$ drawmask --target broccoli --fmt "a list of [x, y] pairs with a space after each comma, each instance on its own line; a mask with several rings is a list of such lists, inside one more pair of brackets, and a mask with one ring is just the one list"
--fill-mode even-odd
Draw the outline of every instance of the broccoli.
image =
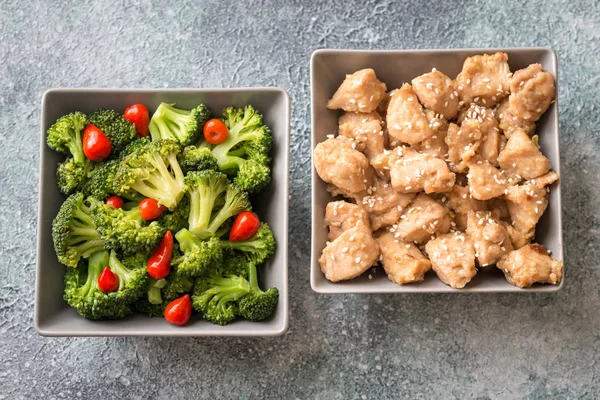
[[255, 192], [260, 190], [270, 182], [270, 160], [269, 155], [272, 144], [272, 137], [271, 130], [263, 123], [262, 114], [249, 105], [242, 109], [237, 109], [233, 107], [223, 109], [223, 121], [229, 130], [229, 134], [226, 140], [219, 144], [214, 146], [212, 150], [213, 155], [216, 159], [221, 171], [235, 177], [233, 183], [248, 192]]
[[160, 217], [156, 220], [159, 224], [172, 232], [177, 232], [182, 229], [188, 228], [188, 219], [190, 211], [190, 204], [188, 196], [184, 196], [173, 211], [166, 211], [162, 213]]
[[148, 224], [142, 217], [137, 205], [128, 210], [121, 208], [117, 208], [94, 199], [91, 199], [93, 219], [98, 231], [108, 247], [120, 251], [124, 254], [129, 254], [140, 252], [151, 253], [162, 239], [167, 230], [157, 222], [153, 221]]
[[193, 285], [193, 281], [189, 278], [177, 272], [175, 268], [166, 278], [157, 280], [153, 278], [149, 278], [149, 283], [147, 287], [146, 295], [137, 300], [134, 304], [135, 310], [146, 314], [153, 317], [157, 317], [162, 316], [165, 308], [170, 302], [183, 294], [192, 290]]
[[204, 124], [210, 117], [210, 110], [203, 104], [201, 104], [190, 111], [175, 108], [173, 105], [162, 102], [153, 115], [150, 122], [149, 128], [152, 140], [155, 141], [165, 139], [175, 140], [183, 146], [191, 145], [197, 141], [198, 135]]
[[242, 277], [231, 275], [225, 277], [216, 275], [208, 278], [204, 277], [197, 280], [194, 287], [194, 291], [192, 295], [192, 305], [195, 310], [201, 312], [204, 318], [215, 324], [224, 325], [234, 320], [238, 315], [238, 310], [237, 301], [248, 294], [251, 289], [249, 282]]
[[71, 155], [77, 165], [83, 165], [85, 158], [82, 145], [82, 132], [87, 123], [87, 117], [82, 112], [75, 112], [59, 118], [48, 130], [46, 140], [48, 145], [51, 149], [66, 155]]
[[86, 186], [90, 161], [84, 161], [83, 163], [79, 163], [72, 157], [68, 157], [65, 161], [59, 164], [56, 172], [58, 189], [64, 194], [68, 195], [80, 190]]
[[264, 292], [260, 289], [258, 284], [256, 264], [252, 263], [248, 263], [248, 279], [250, 286], [250, 292], [239, 300], [238, 305], [238, 312], [241, 317], [251, 321], [261, 321], [270, 317], [276, 309], [279, 297], [279, 293], [277, 288], [271, 288]]
[[223, 255], [222, 262], [214, 265], [209, 274], [213, 275], [217, 274], [222, 276], [233, 275], [239, 276], [248, 279], [248, 275], [250, 260], [242, 254], [229, 249], [223, 249]]
[[[89, 195], [99, 200], [104, 200], [109, 196], [117, 193], [114, 184], [114, 180], [122, 159], [146, 144], [151, 142], [147, 139], [135, 140], [126, 146], [120, 153], [120, 158], [110, 160], [96, 164], [95, 168], [91, 171], [89, 184], [84, 187], [84, 192]], [[134, 201], [141, 201], [144, 197], [131, 190], [120, 193], [123, 198]]]
[[76, 193], [66, 198], [52, 224], [52, 235], [55, 251], [60, 262], [69, 267], [76, 268], [81, 258], [87, 258], [93, 253], [102, 250], [105, 244], [93, 221], [91, 208], [85, 203], [83, 193]]
[[99, 128], [107, 137], [111, 144], [111, 157], [119, 156], [118, 155], [126, 146], [138, 138], [138, 136], [134, 125], [124, 118], [123, 114], [117, 112], [113, 110], [98, 109], [89, 116], [89, 122]]
[[123, 194], [133, 190], [145, 197], [149, 197], [154, 199], [171, 210], [175, 209], [176, 205], [183, 196], [185, 191], [184, 176], [177, 159], [181, 149], [176, 142], [169, 140], [162, 140], [142, 145], [122, 160], [114, 179], [114, 187], [118, 194]]
[[184, 149], [180, 157], [180, 163], [185, 172], [207, 170], [218, 170], [218, 166], [216, 158], [212, 154], [211, 149], [206, 147], [187, 146]]
[[184, 275], [190, 277], [196, 277], [201, 275], [208, 271], [213, 264], [221, 263], [222, 257], [222, 248], [219, 238], [213, 237], [204, 241], [195, 236], [188, 229], [182, 229], [174, 235], [183, 254], [173, 258], [172, 265], [176, 266], [179, 272]]
[[[148, 278], [145, 268], [141, 267], [135, 268], [128, 268], [119, 261], [114, 250], [109, 255], [108, 251], [104, 250], [92, 254], [89, 259], [87, 269], [83, 265], [75, 269], [68, 269], [64, 279], [65, 285], [64, 299], [72, 307], [76, 309], [79, 314], [86, 318], [94, 320], [123, 318], [131, 312], [130, 304], [137, 300], [144, 293]], [[103, 293], [98, 286], [98, 277], [107, 265], [119, 279], [119, 286], [116, 292]]]
[[224, 233], [219, 230], [231, 217], [252, 208], [247, 193], [234, 186], [230, 185], [226, 175], [215, 171], [189, 172], [185, 180], [189, 192], [190, 202], [189, 229], [195, 235], [202, 239]]
[[267, 223], [262, 223], [256, 234], [250, 238], [246, 240], [234, 242], [228, 241], [222, 241], [223, 248], [233, 250], [242, 254], [249, 260], [259, 265], [274, 254], [276, 244], [274, 236]]

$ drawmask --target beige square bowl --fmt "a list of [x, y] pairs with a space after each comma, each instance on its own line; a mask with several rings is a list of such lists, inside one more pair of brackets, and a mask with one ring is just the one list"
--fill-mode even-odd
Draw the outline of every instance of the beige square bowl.
[[[40, 180], [34, 326], [37, 332], [44, 336], [272, 336], [285, 334], [288, 324], [288, 256], [288, 192], [290, 107], [288, 94], [283, 90], [276, 88], [241, 88], [237, 89], [51, 89], [44, 94], [42, 101], [40, 156]], [[272, 229], [277, 242], [276, 255], [258, 272], [262, 287], [276, 286], [281, 294], [277, 310], [269, 320], [260, 322], [235, 321], [225, 326], [215, 325], [203, 320], [196, 312], [185, 327], [177, 327], [169, 324], [162, 318], [153, 318], [140, 314], [133, 314], [121, 320], [90, 321], [78, 315], [63, 299], [63, 278], [66, 267], [57, 261], [51, 236], [51, 225], [64, 199], [56, 185], [56, 166], [64, 157], [47, 147], [45, 139], [47, 129], [61, 116], [74, 111], [90, 112], [98, 108], [111, 108], [122, 111], [129, 105], [142, 102], [152, 114], [160, 102], [174, 103], [183, 108], [191, 108], [200, 103], [206, 104], [216, 116], [223, 108], [230, 105], [241, 107], [250, 103], [262, 112], [266, 123], [273, 131], [272, 170], [272, 182], [266, 189], [252, 199], [252, 203], [261, 220], [266, 221]]]
[[[435, 68], [453, 78], [461, 71], [464, 59], [472, 55], [502, 51], [508, 54], [511, 71], [523, 68], [532, 63], [539, 63], [557, 78], [557, 57], [551, 48], [502, 48], [496, 49], [403, 50], [393, 51], [337, 50], [318, 50], [312, 54], [311, 64], [312, 148], [336, 131], [339, 112], [328, 110], [325, 105], [347, 75], [363, 68], [373, 68], [380, 80], [386, 83], [388, 89], [398, 88], [404, 83]], [[463, 289], [453, 289], [443, 283], [430, 271], [426, 276], [424, 282], [407, 285], [399, 285], [389, 281], [386, 275], [379, 268], [377, 273], [368, 272], [353, 280], [335, 283], [329, 282], [321, 271], [318, 261], [327, 239], [327, 231], [324, 225], [325, 206], [332, 198], [313, 167], [312, 172], [312, 222], [311, 285], [314, 291], [321, 293], [413, 293], [534, 292], [551, 292], [561, 290], [564, 280], [559, 286], [545, 285], [535, 285], [531, 288], [521, 289], [509, 284], [499, 270], [495, 268], [481, 272]], [[550, 187], [549, 205], [536, 230], [536, 240], [550, 250], [557, 259], [563, 260], [560, 181]], [[554, 102], [537, 124], [537, 132], [540, 137], [541, 149], [555, 170], [560, 174], [558, 104]]]

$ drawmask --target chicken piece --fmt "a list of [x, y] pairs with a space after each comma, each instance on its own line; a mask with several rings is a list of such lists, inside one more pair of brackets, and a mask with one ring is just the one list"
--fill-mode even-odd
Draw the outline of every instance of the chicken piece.
[[488, 200], [497, 197], [502, 196], [505, 192], [507, 188], [507, 179], [503, 171], [499, 170], [486, 161], [479, 161], [476, 163], [470, 165], [468, 176], [467, 174], [469, 184], [470, 192], [473, 197], [478, 200]]
[[441, 281], [450, 286], [458, 289], [462, 288], [476, 275], [477, 271], [475, 267], [475, 252], [473, 243], [469, 237], [462, 232], [454, 232], [442, 235], [428, 242], [425, 247], [426, 252], [430, 259], [433, 269]]
[[396, 90], [392, 90], [392, 91], [385, 93], [383, 98], [379, 104], [376, 110], [381, 117], [385, 120], [389, 103], [391, 97], [391, 93], [395, 91]]
[[493, 107], [509, 94], [510, 79], [511, 75], [508, 63], [508, 55], [500, 52], [492, 55], [487, 54], [468, 57], [464, 62], [462, 70], [456, 79], [460, 100], [468, 104], [475, 103], [487, 107]]
[[528, 235], [522, 232], [517, 230], [511, 225], [503, 221], [503, 224], [509, 235], [512, 245], [515, 250], [520, 248], [530, 243], [533, 238], [533, 235]]
[[368, 68], [354, 72], [353, 74], [347, 75], [345, 79], [327, 104], [327, 108], [334, 110], [341, 109], [347, 112], [358, 112], [369, 113], [376, 110], [378, 105], [384, 97], [387, 89], [385, 83], [378, 80], [373, 69]]
[[481, 267], [485, 267], [494, 264], [505, 254], [513, 249], [509, 234], [504, 226], [498, 220], [494, 219], [491, 213], [487, 211], [477, 211], [479, 212], [470, 211], [468, 215], [468, 220], [466, 232], [474, 243], [477, 261]]
[[474, 199], [471, 195], [468, 187], [462, 186], [457, 184], [453, 186], [452, 190], [444, 195], [444, 196], [441, 200], [448, 208], [454, 212], [454, 225], [460, 230], [465, 230], [467, 227], [467, 223], [468, 213], [472, 211], [478, 211], [486, 209], [487, 205], [487, 202]]
[[497, 158], [500, 152], [501, 136], [498, 122], [494, 110], [482, 107], [472, 104], [469, 109], [464, 113], [465, 120], [475, 121], [481, 134], [481, 144], [478, 150], [478, 154], [493, 165], [498, 166]]
[[521, 129], [531, 137], [535, 131], [536, 126], [535, 122], [525, 120], [517, 117], [510, 112], [509, 99], [507, 98], [500, 103], [496, 109], [496, 114], [499, 120], [499, 126], [502, 131], [507, 138], [511, 138], [510, 137], [513, 131], [517, 129]]
[[435, 131], [432, 125], [432, 121], [428, 119], [424, 109], [419, 102], [410, 84], [405, 84], [400, 88], [392, 93], [386, 116], [387, 126], [390, 135], [400, 141], [410, 144], [416, 144], [434, 135]]
[[510, 214], [507, 205], [505, 201], [502, 197], [497, 197], [487, 201], [487, 207], [484, 209], [491, 212], [493, 218], [499, 220], [510, 220]]
[[386, 231], [377, 235], [376, 239], [380, 247], [381, 253], [381, 262], [388, 277], [393, 283], [402, 284], [423, 281], [425, 273], [431, 269], [431, 263], [414, 244], [401, 242], [397, 239], [395, 239], [392, 233]]
[[364, 153], [370, 159], [382, 153], [384, 149], [384, 137], [382, 127], [382, 119], [376, 111], [369, 113], [346, 113], [339, 118], [339, 135], [347, 137], [354, 140], [356, 144], [356, 149]]
[[557, 181], [558, 181], [559, 177], [557, 173], [555, 171], [551, 171], [546, 174], [537, 178], [531, 180], [526, 183], [534, 185], [538, 187], [543, 187], [548, 186], [552, 184]]
[[329, 233], [328, 237], [329, 241], [333, 241], [345, 231], [354, 227], [360, 224], [364, 225], [370, 229], [369, 219], [366, 211], [358, 205], [342, 201], [335, 201], [327, 203], [325, 215], [325, 224], [329, 229]]
[[350, 229], [345, 231], [338, 237], [334, 241], [329, 243], [323, 251], [319, 261], [322, 271], [327, 279], [333, 282], [352, 279], [360, 275], [372, 266], [378, 259], [380, 252], [379, 246], [377, 242], [373, 237], [371, 231], [364, 225], [360, 224]]
[[448, 157], [448, 147], [445, 141], [449, 127], [449, 125], [446, 121], [442, 119], [440, 127], [437, 130], [434, 135], [416, 144], [411, 146], [411, 147], [420, 152], [427, 155], [444, 160]]
[[390, 227], [390, 232], [394, 233], [395, 238], [407, 242], [424, 243], [437, 233], [441, 234], [449, 232], [451, 225], [451, 220], [448, 210], [438, 202], [426, 194], [421, 193], [408, 205], [397, 224]]
[[555, 95], [554, 77], [549, 72], [544, 70], [540, 64], [531, 64], [527, 68], [515, 71], [510, 88], [511, 92], [509, 98], [510, 112], [515, 116], [521, 119], [534, 122], [538, 120], [549, 107]]
[[455, 118], [458, 112], [458, 106], [459, 100], [456, 88], [456, 83], [444, 74], [436, 70], [420, 76], [412, 80], [412, 86], [419, 100], [424, 107], [442, 115], [449, 120]]
[[330, 183], [345, 191], [352, 193], [360, 192], [371, 186], [373, 177], [372, 172], [366, 156], [352, 147], [353, 141], [345, 137], [339, 137], [328, 139], [318, 144], [314, 149], [313, 160], [316, 171], [323, 181]]
[[411, 148], [399, 147], [394, 150], [374, 159], [372, 163], [375, 169], [385, 176], [389, 173], [390, 180], [393, 188], [402, 193], [417, 193], [424, 190], [426, 193], [443, 192], [449, 191], [455, 183], [455, 174], [451, 172], [443, 160], [424, 154], [418, 152]]
[[524, 238], [528, 240], [532, 239], [535, 233], [535, 227], [548, 206], [547, 192], [544, 186], [539, 186], [531, 183], [525, 184], [508, 188], [507, 193], [504, 197], [509, 211], [513, 226]]
[[505, 147], [497, 158], [501, 168], [505, 170], [510, 175], [516, 177], [517, 181], [521, 178], [526, 179], [534, 179], [547, 173], [551, 168], [548, 160], [541, 152], [526, 133], [520, 129], [514, 130]]
[[561, 282], [563, 274], [563, 262], [555, 259], [549, 255], [546, 249], [541, 244], [529, 244], [517, 250], [512, 251], [507, 254], [498, 262], [497, 267], [503, 271], [508, 282], [515, 286], [522, 288], [530, 287], [533, 283], [548, 283], [556, 285]]
[[466, 172], [470, 161], [474, 158], [478, 149], [481, 144], [481, 137], [480, 124], [475, 120], [465, 119], [460, 128], [456, 124], [450, 123], [445, 141], [448, 146], [448, 157], [452, 170], [456, 172]]

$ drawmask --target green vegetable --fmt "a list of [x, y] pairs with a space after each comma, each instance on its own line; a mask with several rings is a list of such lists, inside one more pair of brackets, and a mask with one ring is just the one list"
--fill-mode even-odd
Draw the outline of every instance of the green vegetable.
[[272, 144], [272, 137], [271, 130], [263, 123], [262, 114], [249, 105], [242, 109], [237, 109], [233, 107], [223, 109], [223, 121], [229, 130], [229, 134], [226, 140], [212, 148], [212, 154], [216, 159], [220, 170], [231, 176], [235, 176], [233, 183], [247, 192], [257, 192], [266, 186], [270, 181], [270, 159], [269, 155]]
[[251, 321], [261, 321], [270, 317], [274, 312], [277, 306], [279, 297], [279, 293], [277, 288], [270, 288], [265, 292], [261, 290], [258, 284], [256, 264], [250, 263], [248, 272], [250, 287], [250, 292], [239, 300], [238, 307], [238, 312], [241, 317]]
[[66, 198], [52, 224], [52, 236], [55, 250], [58, 260], [65, 265], [69, 267], [76, 268], [81, 258], [87, 258], [93, 253], [102, 250], [106, 244], [97, 230], [92, 217], [92, 211], [85, 201], [82, 193], [76, 193]]
[[535, 134], [537, 135], [533, 135], [531, 139], [534, 144], [538, 149], [540, 148], [539, 139], [539, 135]]
[[91, 201], [93, 218], [96, 228], [105, 242], [108, 248], [117, 250], [125, 254], [129, 254], [138, 252], [147, 253], [152, 253], [165, 234], [166, 229], [157, 222], [153, 221], [149, 223], [142, 218], [138, 207], [135, 204], [132, 209], [117, 208], [94, 199]]
[[72, 157], [68, 157], [65, 161], [59, 164], [56, 172], [57, 178], [57, 184], [59, 189], [63, 194], [68, 195], [80, 190], [86, 185], [88, 173], [88, 168], [91, 162], [89, 161], [84, 161], [83, 163], [79, 163]]
[[183, 196], [185, 191], [184, 176], [177, 159], [181, 149], [176, 142], [169, 140], [162, 140], [142, 145], [122, 160], [114, 179], [114, 188], [120, 194], [126, 193], [132, 190], [145, 197], [149, 197], [154, 199], [171, 210], [175, 209], [176, 205]]
[[217, 276], [197, 279], [192, 296], [192, 305], [195, 310], [201, 312], [204, 318], [216, 324], [225, 325], [235, 319], [238, 315], [238, 310], [237, 301], [250, 292], [251, 287], [248, 281], [241, 277], [232, 275], [227, 277]]
[[179, 297], [184, 293], [191, 292], [193, 285], [193, 281], [189, 278], [179, 273], [176, 268], [164, 279], [157, 280], [150, 277], [146, 292], [147, 293], [134, 303], [134, 310], [141, 312], [153, 317], [162, 317], [165, 307], [173, 300]]
[[[109, 253], [103, 250], [92, 254], [89, 259], [87, 269], [84, 264], [77, 268], [67, 270], [64, 281], [65, 285], [64, 299], [72, 307], [76, 309], [79, 314], [86, 318], [94, 320], [101, 319], [111, 319], [122, 318], [131, 312], [130, 304], [137, 300], [144, 293], [147, 283], [148, 276], [144, 267], [129, 268], [119, 261], [114, 251]], [[98, 286], [98, 277], [107, 264], [119, 280], [119, 286], [116, 292], [103, 293]]]
[[235, 251], [242, 254], [253, 263], [260, 264], [266, 260], [274, 254], [276, 244], [274, 236], [267, 223], [262, 223], [256, 234], [250, 238], [246, 240], [234, 242], [226, 241], [222, 241], [223, 248]]
[[177, 266], [179, 273], [189, 277], [197, 277], [207, 272], [212, 265], [220, 263], [222, 259], [222, 247], [219, 239], [215, 237], [205, 240], [201, 240], [186, 229], [182, 229], [174, 235], [183, 254], [177, 258], [173, 258], [172, 265]]
[[188, 196], [184, 196], [177, 205], [173, 211], [164, 211], [161, 215], [157, 220], [159, 224], [172, 232], [177, 232], [182, 229], [188, 228], [188, 219], [190, 212], [190, 204]]
[[162, 102], [153, 115], [150, 122], [149, 128], [152, 140], [155, 141], [166, 139], [174, 140], [183, 146], [187, 146], [196, 142], [198, 138], [198, 134], [206, 121], [210, 118], [210, 111], [205, 105], [201, 104], [190, 111], [175, 108], [173, 105]]
[[71, 155], [76, 164], [83, 165], [85, 158], [82, 145], [82, 132], [87, 123], [87, 117], [82, 112], [74, 112], [58, 119], [48, 130], [46, 140], [48, 145], [51, 149], [66, 155]]
[[121, 151], [129, 144], [138, 138], [135, 125], [126, 120], [122, 114], [118, 113], [114, 110], [107, 110], [99, 109], [91, 114], [89, 117], [89, 122], [99, 128], [107, 137], [111, 144], [111, 157], [118, 156]]
[[187, 146], [184, 149], [180, 157], [180, 163], [185, 172], [207, 170], [217, 170], [219, 169], [216, 158], [213, 155], [210, 148], [206, 147]]

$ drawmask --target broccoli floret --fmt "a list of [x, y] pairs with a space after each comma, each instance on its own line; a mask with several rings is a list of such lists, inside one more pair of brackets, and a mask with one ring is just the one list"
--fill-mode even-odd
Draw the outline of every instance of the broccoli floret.
[[[89, 259], [87, 267], [81, 266], [75, 269], [68, 269], [65, 278], [65, 286], [64, 299], [72, 307], [76, 309], [79, 314], [86, 318], [94, 320], [123, 318], [131, 312], [130, 304], [135, 301], [144, 293], [148, 278], [145, 268], [141, 267], [131, 269], [122, 264], [117, 258], [116, 253], [103, 250], [92, 254]], [[98, 276], [107, 265], [119, 279], [119, 286], [116, 291], [105, 293], [98, 288]]]
[[173, 211], [167, 211], [163, 212], [157, 220], [159, 224], [172, 232], [177, 232], [182, 229], [188, 228], [188, 219], [190, 212], [190, 204], [188, 196], [184, 196], [177, 205]]
[[76, 164], [83, 165], [85, 158], [82, 145], [82, 132], [87, 123], [87, 117], [82, 112], [75, 112], [59, 118], [48, 130], [46, 140], [48, 145], [51, 149], [66, 155], [71, 155], [75, 161]]
[[259, 265], [273, 255], [275, 251], [276, 242], [272, 232], [267, 223], [262, 223], [256, 234], [247, 240], [233, 242], [229, 241], [222, 241], [222, 245], [224, 249], [229, 249], [241, 253], [251, 261]]
[[249, 105], [242, 109], [237, 109], [233, 107], [223, 109], [223, 121], [229, 130], [229, 134], [226, 140], [213, 147], [212, 151], [221, 171], [235, 177], [233, 182], [242, 189], [249, 192], [255, 192], [260, 190], [270, 182], [270, 160], [269, 155], [272, 144], [272, 134], [270, 128], [263, 123], [262, 114]]
[[250, 292], [239, 300], [238, 305], [238, 312], [241, 317], [251, 321], [261, 321], [270, 317], [276, 309], [279, 297], [279, 293], [277, 288], [270, 288], [265, 292], [261, 290], [258, 284], [256, 264], [252, 263], [249, 263], [248, 268], [248, 272], [250, 288]]
[[105, 244], [93, 221], [92, 212], [89, 206], [85, 203], [83, 193], [76, 193], [66, 198], [52, 224], [52, 235], [55, 251], [60, 262], [69, 267], [76, 268], [81, 258], [87, 258], [93, 253], [102, 250]]
[[135, 310], [146, 314], [153, 317], [158, 317], [162, 316], [165, 308], [171, 301], [192, 290], [193, 281], [189, 278], [179, 273], [175, 267], [166, 278], [157, 280], [153, 278], [150, 278], [146, 294], [136, 301], [134, 305]]
[[98, 231], [108, 247], [120, 251], [124, 254], [130, 254], [138, 252], [150, 253], [154, 250], [165, 234], [166, 229], [157, 222], [153, 221], [149, 223], [143, 219], [137, 205], [128, 210], [121, 208], [115, 208], [112, 206], [93, 199], [92, 201], [93, 219]]
[[186, 177], [186, 181], [189, 190], [190, 204], [190, 215], [188, 221], [191, 232], [202, 239], [223, 234], [222, 226], [227, 225], [229, 219], [243, 211], [251, 210], [251, 205], [247, 193], [228, 183], [228, 179], [224, 174], [213, 171], [190, 172]]
[[59, 189], [63, 194], [68, 195], [83, 189], [86, 185], [88, 175], [88, 171], [91, 161], [85, 161], [82, 163], [78, 163], [73, 157], [69, 157], [63, 162], [59, 164], [56, 172], [57, 178], [57, 184]]
[[[149, 139], [139, 139], [132, 142], [125, 147], [121, 152], [119, 158], [110, 160], [96, 164], [90, 174], [89, 184], [85, 186], [84, 191], [89, 195], [99, 200], [103, 200], [112, 195], [117, 194], [114, 184], [114, 180], [122, 159], [146, 144], [150, 143]], [[123, 198], [134, 201], [141, 201], [144, 197], [131, 190], [119, 194]]]
[[145, 197], [153, 198], [160, 204], [165, 206], [171, 210], [175, 209], [176, 205], [183, 196], [185, 191], [184, 176], [177, 159], [177, 157], [181, 150], [180, 146], [175, 142], [170, 140], [162, 140], [157, 142], [145, 143], [123, 159], [114, 179], [114, 188], [120, 194], [126, 193], [133, 190]]
[[190, 111], [175, 108], [173, 105], [162, 102], [153, 115], [150, 122], [149, 128], [152, 140], [155, 141], [165, 139], [175, 140], [183, 146], [191, 145], [197, 141], [198, 135], [204, 124], [210, 117], [210, 110], [203, 104], [201, 104]]
[[194, 235], [187, 229], [183, 229], [176, 233], [175, 237], [183, 254], [172, 260], [172, 265], [176, 266], [178, 271], [185, 276], [192, 277], [197, 277], [205, 273], [213, 264], [220, 263], [222, 259], [222, 248], [219, 238], [213, 237], [205, 241], [200, 239]]
[[247, 257], [242, 254], [229, 249], [224, 249], [222, 263], [214, 264], [214, 268], [211, 269], [210, 275], [217, 275], [224, 276], [233, 275], [242, 277], [248, 279], [249, 264], [251, 263]]
[[214, 232], [210, 232], [209, 229], [211, 218], [215, 209], [215, 204], [220, 197], [224, 198], [229, 185], [229, 181], [226, 175], [222, 173], [210, 170], [203, 171], [194, 171], [187, 174], [185, 178], [185, 183], [187, 187], [190, 201], [189, 228], [192, 233], [201, 238], [205, 238], [213, 236]]
[[180, 164], [185, 172], [207, 170], [218, 170], [218, 166], [216, 158], [212, 154], [211, 149], [206, 147], [186, 146], [184, 149], [180, 157]]
[[130, 143], [138, 138], [136, 130], [134, 125], [124, 118], [123, 114], [117, 112], [113, 110], [107, 110], [99, 109], [91, 114], [89, 117], [89, 122], [99, 128], [107, 137], [111, 144], [111, 157], [115, 157]]
[[201, 312], [204, 318], [215, 324], [224, 325], [234, 320], [238, 315], [237, 301], [250, 292], [250, 285], [248, 281], [241, 277], [232, 275], [224, 277], [219, 275], [210, 277], [197, 279], [192, 296], [192, 305], [195, 310]]

